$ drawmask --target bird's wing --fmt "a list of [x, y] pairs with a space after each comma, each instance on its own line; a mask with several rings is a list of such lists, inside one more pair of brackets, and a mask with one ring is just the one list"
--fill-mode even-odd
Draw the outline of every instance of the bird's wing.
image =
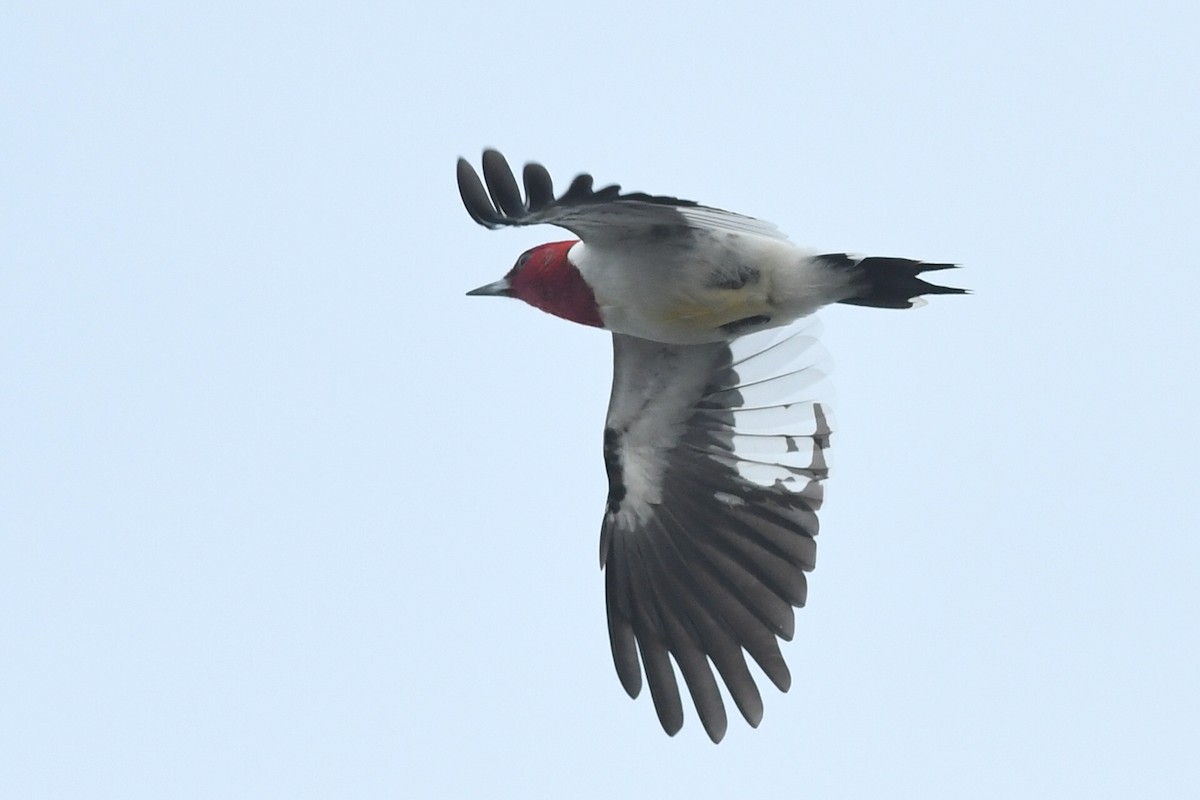
[[524, 197], [510, 166], [498, 151], [488, 149], [482, 154], [483, 180], [468, 161], [460, 158], [457, 165], [457, 178], [461, 197], [468, 212], [477, 223], [491, 229], [508, 226], [551, 224], [567, 229], [587, 242], [624, 241], [638, 237], [667, 238], [714, 230], [758, 235], [783, 240], [787, 239], [774, 225], [750, 217], [700, 205], [692, 201], [640, 193], [621, 193], [618, 184], [594, 190], [592, 176], [585, 173], [575, 177], [566, 192], [556, 198], [551, 177], [545, 167], [535, 162], [526, 163], [523, 173]]
[[727, 728], [725, 710], [710, 664], [714, 665], [743, 716], [755, 727], [762, 718], [762, 700], [743, 656], [747, 651], [777, 687], [786, 692], [791, 680], [776, 639], [793, 637], [794, 608], [805, 604], [806, 572], [814, 567], [815, 543], [830, 430], [824, 407], [814, 396], [821, 392], [823, 350], [815, 340], [816, 321], [806, 320], [794, 326], [747, 335], [729, 342], [698, 345], [667, 345], [615, 333], [614, 385], [603, 442], [610, 489], [601, 535], [601, 563], [605, 570], [608, 624], [614, 661], [622, 686], [635, 698], [641, 690], [640, 656], [660, 722], [670, 735], [682, 726], [680, 691], [668, 655], [677, 663], [708, 735], [718, 742]]

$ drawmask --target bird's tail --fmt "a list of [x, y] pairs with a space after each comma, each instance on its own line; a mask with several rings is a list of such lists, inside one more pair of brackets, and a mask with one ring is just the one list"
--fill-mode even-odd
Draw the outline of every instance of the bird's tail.
[[842, 254], [829, 254], [818, 257], [829, 266], [851, 273], [854, 294], [838, 302], [846, 304], [885, 308], [911, 308], [914, 304], [912, 299], [929, 294], [967, 294], [968, 290], [932, 284], [918, 277], [919, 273], [955, 268], [956, 264], [942, 263], [928, 263], [909, 259], [886, 257], [874, 257], [858, 258]]

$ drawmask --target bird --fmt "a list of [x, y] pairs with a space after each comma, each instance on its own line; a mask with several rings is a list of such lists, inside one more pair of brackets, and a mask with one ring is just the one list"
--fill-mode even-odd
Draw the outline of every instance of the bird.
[[464, 157], [457, 161], [457, 184], [465, 208], [475, 222], [489, 229], [547, 224], [564, 229], [578, 238], [538, 245], [523, 252], [505, 275], [466, 294], [515, 298], [562, 319], [611, 332], [613, 343], [613, 384], [602, 440], [608, 486], [600, 532], [600, 565], [604, 573], [607, 625], [615, 671], [627, 695], [637, 699], [645, 676], [659, 723], [673, 737], [684, 725], [684, 707], [673, 659], [708, 738], [719, 744], [729, 724], [717, 676], [748, 725], [757, 728], [763, 717], [763, 699], [746, 661], [747, 653], [779, 691], [788, 692], [792, 679], [778, 643], [795, 635], [794, 610], [807, 602], [807, 572], [812, 571], [831, 431], [829, 410], [816, 388], [825, 373], [813, 312], [832, 303], [895, 309], [911, 308], [924, 295], [969, 293], [927, 282], [919, 275], [959, 265], [824, 252], [797, 247], [772, 223], [675, 197], [623, 192], [618, 184], [595, 189], [591, 174], [581, 173], [557, 197], [549, 171], [536, 161], [525, 164], [520, 185], [503, 154], [491, 148], [482, 152], [482, 177]]

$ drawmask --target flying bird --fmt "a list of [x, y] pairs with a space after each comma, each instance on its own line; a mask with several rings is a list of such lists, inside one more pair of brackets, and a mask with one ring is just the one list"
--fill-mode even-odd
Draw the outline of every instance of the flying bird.
[[921, 295], [967, 293], [927, 282], [918, 276], [957, 265], [886, 257], [862, 257], [801, 249], [769, 223], [679, 198], [622, 192], [617, 184], [594, 190], [592, 176], [580, 173], [558, 197], [547, 169], [535, 162], [525, 165], [521, 188], [502, 154], [487, 149], [482, 156], [483, 179], [464, 158], [456, 164], [459, 190], [468, 214], [484, 228], [554, 224], [579, 238], [539, 245], [524, 252], [504, 277], [467, 294], [515, 298], [560, 318], [612, 332], [615, 376], [603, 436], [603, 452], [609, 485], [600, 536], [600, 564], [605, 573], [607, 620], [615, 669], [626, 693], [637, 698], [644, 673], [660, 723], [669, 736], [681, 730], [684, 712], [673, 657], [709, 738], [718, 743], [727, 731], [727, 716], [713, 666], [745, 721], [756, 728], [764, 715], [762, 698], [745, 660], [748, 653], [777, 688], [786, 693], [792, 681], [777, 641], [793, 638], [795, 608], [806, 603], [807, 573], [813, 569], [830, 431], [827, 410], [813, 390], [822, 373], [811, 313], [831, 303], [906, 309]]

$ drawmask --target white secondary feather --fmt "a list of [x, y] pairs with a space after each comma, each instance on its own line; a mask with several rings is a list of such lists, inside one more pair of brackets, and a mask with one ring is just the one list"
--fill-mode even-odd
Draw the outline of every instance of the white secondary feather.
[[[794, 487], [797, 474], [823, 479], [824, 461], [813, 457], [825, 446], [830, 431], [824, 401], [829, 396], [827, 354], [816, 338], [821, 326], [809, 317], [788, 327], [746, 335], [726, 344], [672, 346], [618, 335], [615, 339], [614, 387], [607, 427], [619, 437], [618, 457], [624, 474], [624, 498], [616, 519], [622, 528], [635, 529], [657, 512], [667, 471], [673, 468], [671, 453], [685, 446], [737, 468], [737, 474], [756, 485], [769, 487], [781, 480]], [[707, 430], [717, 433], [692, 444], [691, 439]]]
[[670, 205], [617, 198], [593, 204], [547, 211], [537, 216], [537, 221], [556, 225], [576, 233], [584, 242], [595, 243], [625, 242], [641, 237], [652, 237], [671, 229], [663, 226], [681, 226], [700, 232], [716, 232], [754, 235], [786, 242], [789, 238], [770, 222], [717, 208], [695, 205]]
[[678, 212], [686, 219], [689, 225], [696, 228], [736, 233], [746, 233], [785, 241], [789, 238], [773, 224], [756, 218], [706, 206], [678, 207]]

